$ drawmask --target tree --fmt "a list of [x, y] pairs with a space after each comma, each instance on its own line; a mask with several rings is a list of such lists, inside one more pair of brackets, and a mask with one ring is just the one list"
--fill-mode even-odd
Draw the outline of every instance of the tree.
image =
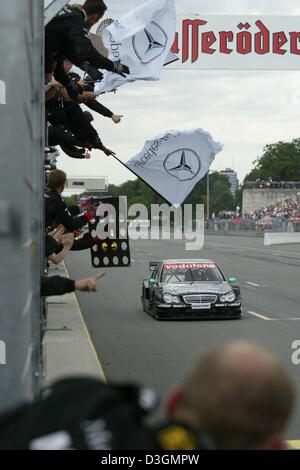
[[[128, 207], [137, 203], [144, 204], [147, 208], [149, 212], [152, 204], [162, 204], [166, 201], [161, 197], [140, 179], [127, 181], [119, 186], [109, 185], [108, 192], [107, 194], [114, 197], [123, 196], [127, 196]], [[235, 210], [235, 200], [230, 190], [230, 183], [228, 177], [217, 172], [210, 173], [210, 212], [213, 213], [213, 212], [217, 213], [224, 210]], [[199, 181], [185, 202], [185, 204], [191, 204], [195, 206], [197, 204], [207, 204], [207, 182], [206, 177]]]
[[228, 177], [218, 172], [213, 172], [210, 176], [210, 214], [214, 213], [217, 214], [222, 211], [230, 211], [235, 210], [235, 199], [230, 189], [230, 182]]
[[295, 139], [291, 142], [283, 142], [281, 141], [274, 144], [270, 144], [265, 147], [263, 154], [258, 160], [254, 169], [246, 176], [245, 181], [255, 181], [257, 178], [265, 181], [271, 178], [275, 181], [300, 181], [300, 139]]
[[77, 201], [77, 196], [75, 195], [71, 195], [73, 196], [68, 196], [64, 197], [64, 200], [68, 206], [76, 205]]

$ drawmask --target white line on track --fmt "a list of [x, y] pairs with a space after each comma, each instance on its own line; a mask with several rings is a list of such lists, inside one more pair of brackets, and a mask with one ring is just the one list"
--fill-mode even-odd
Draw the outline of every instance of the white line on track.
[[272, 320], [271, 318], [264, 316], [256, 312], [251, 311], [247, 311], [247, 313], [254, 316], [266, 321]]
[[257, 284], [252, 282], [246, 281], [246, 284], [256, 287], [261, 287], [261, 285]]

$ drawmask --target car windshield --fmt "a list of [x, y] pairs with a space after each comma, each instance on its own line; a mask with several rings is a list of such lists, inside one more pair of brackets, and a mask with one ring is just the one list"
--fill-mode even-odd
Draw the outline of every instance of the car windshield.
[[181, 263], [179, 264], [164, 264], [162, 269], [161, 280], [162, 283], [173, 283], [196, 282], [222, 282], [225, 280], [222, 274], [219, 269], [215, 264], [211, 263]]

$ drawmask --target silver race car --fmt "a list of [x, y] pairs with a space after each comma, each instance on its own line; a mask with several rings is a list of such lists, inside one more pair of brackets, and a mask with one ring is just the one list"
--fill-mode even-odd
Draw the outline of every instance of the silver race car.
[[240, 289], [236, 284], [236, 279], [232, 277], [227, 280], [221, 270], [214, 261], [202, 259], [196, 260], [178, 259], [176, 260], [163, 260], [159, 262], [150, 262], [151, 277], [143, 281], [142, 296], [142, 303], [144, 311], [159, 320], [168, 319], [239, 319], [242, 315], [242, 307]]

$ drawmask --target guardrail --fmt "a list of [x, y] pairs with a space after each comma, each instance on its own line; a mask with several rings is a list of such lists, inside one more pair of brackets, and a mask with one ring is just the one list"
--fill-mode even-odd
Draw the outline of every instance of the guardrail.
[[259, 220], [255, 221], [251, 219], [242, 219], [239, 221], [235, 221], [223, 219], [215, 220], [211, 220], [206, 223], [206, 228], [210, 230], [218, 231], [231, 232], [259, 232], [263, 233], [269, 231], [267, 232], [280, 233], [293, 233], [300, 232], [300, 221], [293, 220], [287, 219], [281, 219], [273, 218], [270, 220]]

